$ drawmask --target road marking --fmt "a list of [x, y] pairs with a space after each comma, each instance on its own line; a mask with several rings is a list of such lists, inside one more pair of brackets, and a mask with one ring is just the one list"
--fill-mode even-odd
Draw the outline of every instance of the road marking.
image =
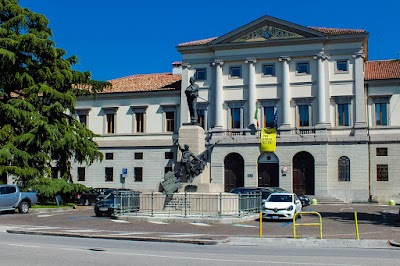
[[205, 235], [203, 234], [172, 234], [168, 235], [162, 235], [165, 237], [200, 237]]
[[149, 221], [149, 223], [158, 224], [162, 225], [169, 224], [169, 223], [158, 221]]
[[42, 248], [39, 246], [26, 245], [18, 244], [8, 244], [11, 246], [23, 247], [36, 248]]
[[199, 223], [193, 222], [195, 223], [188, 223], [190, 224], [198, 226], [212, 226], [209, 224], [203, 223]]
[[46, 214], [42, 214], [44, 215], [37, 215], [37, 217], [41, 218], [46, 217], [50, 217], [54, 215]]
[[116, 223], [131, 223], [129, 221], [123, 220], [118, 220], [112, 219], [110, 220]]
[[342, 208], [339, 210], [340, 212], [344, 210], [351, 210], [355, 208], [349, 207], [347, 208]]
[[242, 227], [254, 228], [258, 228], [259, 226], [252, 225], [240, 224], [232, 224], [233, 226]]

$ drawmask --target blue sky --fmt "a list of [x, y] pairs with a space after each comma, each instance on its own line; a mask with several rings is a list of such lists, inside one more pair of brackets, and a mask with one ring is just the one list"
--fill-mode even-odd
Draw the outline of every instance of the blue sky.
[[177, 45], [184, 42], [220, 36], [263, 16], [268, 15], [304, 26], [361, 29], [369, 31], [369, 60], [390, 59], [400, 59], [400, 37], [397, 18], [400, 10], [400, 0], [386, 0], [381, 2], [361, 0], [340, 0], [332, 1], [310, 0], [304, 1], [284, 0], [205, 0], [201, 1], [181, 0], [26, 0], [20, 0], [20, 5], [45, 16], [49, 19], [56, 46], [67, 51], [67, 55], [76, 55], [81, 63], [74, 68], [81, 71], [91, 71], [93, 79], [106, 80], [138, 74], [171, 72], [173, 61], [181, 61], [181, 56], [176, 49]]

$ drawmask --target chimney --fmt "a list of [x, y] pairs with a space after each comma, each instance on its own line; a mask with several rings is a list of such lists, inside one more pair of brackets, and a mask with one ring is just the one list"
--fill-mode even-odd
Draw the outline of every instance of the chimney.
[[182, 73], [182, 62], [173, 62], [172, 65], [173, 69], [172, 67], [172, 74], [175, 75], [181, 75]]

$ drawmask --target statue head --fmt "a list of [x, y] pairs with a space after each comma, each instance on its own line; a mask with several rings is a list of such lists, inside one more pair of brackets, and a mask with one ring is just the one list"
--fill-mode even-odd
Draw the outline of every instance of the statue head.
[[190, 83], [193, 84], [194, 84], [196, 80], [194, 76], [193, 76], [191, 77], [190, 78]]
[[184, 146], [185, 151], [186, 150], [190, 149], [189, 148], [189, 147], [186, 143]]

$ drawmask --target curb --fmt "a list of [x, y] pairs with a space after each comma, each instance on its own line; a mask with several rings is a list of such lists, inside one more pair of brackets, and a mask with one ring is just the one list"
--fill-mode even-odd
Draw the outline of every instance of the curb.
[[29, 210], [30, 212], [39, 213], [43, 212], [43, 213], [60, 212], [69, 210], [76, 209], [76, 205], [75, 207], [68, 207], [52, 208], [30, 208]]
[[397, 242], [393, 240], [388, 240], [389, 244], [392, 246], [396, 247], [400, 247], [400, 243]]
[[201, 239], [182, 239], [176, 238], [154, 237], [143, 237], [121, 236], [95, 235], [85, 234], [64, 233], [58, 232], [29, 231], [18, 230], [7, 230], [7, 233], [16, 234], [39, 235], [70, 237], [102, 239], [120, 240], [139, 241], [156, 242], [177, 243], [181, 243], [201, 245], [216, 245], [223, 242], [225, 240]]

